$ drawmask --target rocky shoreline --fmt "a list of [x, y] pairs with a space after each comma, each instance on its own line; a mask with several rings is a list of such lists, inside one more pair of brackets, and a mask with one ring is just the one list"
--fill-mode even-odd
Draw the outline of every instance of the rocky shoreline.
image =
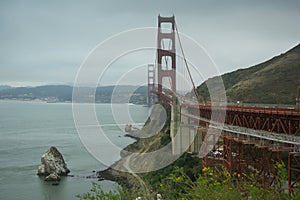
[[140, 129], [137, 128], [132, 126], [131, 124], [127, 124], [125, 127], [125, 132], [127, 133], [123, 136], [128, 137], [138, 140], [139, 139], [140, 139], [139, 133], [140, 135]]
[[[121, 168], [123, 164], [123, 160], [127, 158], [125, 157], [128, 156], [128, 151], [126, 154], [126, 149], [130, 147], [133, 144], [130, 144], [124, 148], [120, 153], [121, 157], [121, 159], [119, 160], [111, 166], [104, 170], [98, 171], [97, 171], [96, 175], [98, 179], [103, 180], [107, 180], [115, 182], [122, 186], [126, 186], [126, 188], [131, 189], [135, 188], [137, 187], [137, 183], [134, 176], [131, 173], [122, 171], [123, 170], [115, 170], [119, 168]], [[125, 130], [125, 132], [128, 132], [123, 136], [132, 138], [137, 141], [140, 139], [139, 134], [141, 130], [132, 126], [133, 125], [126, 125]]]
[[139, 169], [144, 169], [140, 171], [145, 171], [154, 163], [148, 163], [147, 159], [139, 158], [130, 153], [137, 153], [141, 154], [153, 151], [157, 149], [161, 148], [161, 137], [168, 132], [169, 128], [164, 129], [165, 121], [160, 120], [161, 116], [165, 114], [165, 111], [159, 107], [154, 107], [152, 110], [151, 115], [145, 123], [145, 124], [141, 130], [138, 129], [128, 124], [125, 128], [126, 133], [127, 131], [126, 137], [130, 137], [136, 139], [135, 143], [130, 144], [126, 147], [120, 152], [121, 159], [108, 168], [97, 172], [97, 178], [102, 179], [113, 181], [118, 183], [119, 185], [124, 186], [132, 192], [136, 192], [138, 191], [148, 195], [152, 193], [151, 188], [142, 178], [145, 174], [141, 174], [129, 173], [132, 171], [139, 171]]
[[115, 182], [122, 186], [126, 186], [129, 189], [131, 189], [137, 186], [134, 185], [137, 184], [133, 180], [134, 177], [129, 173], [125, 172], [123, 172], [116, 170], [111, 167], [108, 168], [104, 170], [100, 171], [99, 170], [96, 174], [97, 178], [101, 180], [107, 180]]

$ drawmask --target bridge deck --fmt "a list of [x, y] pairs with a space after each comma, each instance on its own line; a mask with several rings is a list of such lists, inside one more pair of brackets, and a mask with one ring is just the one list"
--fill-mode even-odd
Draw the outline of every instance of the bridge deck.
[[226, 124], [221, 124], [217, 122], [212, 121], [208, 119], [193, 115], [184, 113], [181, 113], [182, 115], [190, 118], [194, 120], [202, 121], [206, 122], [210, 124], [209, 127], [216, 129], [220, 129], [227, 132], [239, 134], [239, 135], [243, 135], [272, 141], [282, 143], [291, 144], [295, 145], [300, 146], [300, 137], [298, 136], [276, 133], [260, 130], [256, 130], [248, 128], [235, 126]]
[[261, 113], [274, 115], [273, 114], [283, 115], [287, 115], [300, 117], [300, 109], [294, 108], [271, 107], [265, 106], [266, 107], [250, 106], [230, 106], [232, 105], [222, 106], [204, 105], [188, 104], [184, 104], [184, 106], [191, 108], [207, 109], [211, 110], [212, 109], [218, 110], [235, 111], [251, 113]]

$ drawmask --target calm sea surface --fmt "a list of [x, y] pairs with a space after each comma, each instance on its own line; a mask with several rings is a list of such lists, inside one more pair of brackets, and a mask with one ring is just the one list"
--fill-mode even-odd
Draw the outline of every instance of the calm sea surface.
[[[24, 102], [18, 101], [0, 101], [0, 187], [0, 200], [10, 199], [31, 200], [47, 199], [60, 200], [76, 199], [75, 195], [89, 191], [91, 187], [91, 182], [97, 182], [97, 179], [88, 179], [83, 177], [94, 175], [93, 170], [105, 169], [106, 167], [90, 155], [81, 143], [75, 128], [72, 115], [72, 105], [65, 103]], [[74, 177], [67, 177], [63, 178], [58, 186], [54, 186], [40, 178], [36, 175], [38, 167], [40, 163], [40, 157], [47, 151], [50, 146], [56, 146], [63, 155], [68, 166], [71, 171], [70, 175], [74, 175]], [[97, 117], [103, 122], [109, 125], [102, 127], [110, 140], [120, 147], [124, 147], [133, 142], [132, 139], [124, 137], [124, 126], [120, 128], [114, 125], [114, 120], [111, 111], [111, 105], [107, 104], [96, 104]], [[129, 105], [129, 109], [132, 117], [136, 123], [142, 123], [146, 121], [149, 108], [137, 105]], [[114, 188], [116, 184], [109, 181], [99, 182], [105, 190]]]

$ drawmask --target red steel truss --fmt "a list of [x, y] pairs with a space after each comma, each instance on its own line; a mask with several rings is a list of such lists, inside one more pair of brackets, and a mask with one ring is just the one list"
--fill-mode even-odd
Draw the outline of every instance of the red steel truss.
[[[280, 177], [277, 175], [278, 171], [275, 167], [282, 163], [284, 154], [288, 156], [288, 188], [290, 193], [299, 188], [300, 178], [300, 149], [294, 145], [282, 143], [270, 140], [266, 140], [245, 135], [241, 135], [234, 133], [223, 131], [217, 146], [213, 148], [212, 152], [217, 150], [218, 154], [222, 152], [222, 166], [231, 174], [239, 174], [239, 177], [245, 178], [250, 174], [254, 174], [261, 187], [266, 188], [273, 188], [277, 189], [281, 187]], [[264, 107], [220, 106], [216, 107], [206, 106], [184, 105], [190, 108], [190, 113], [200, 113], [201, 118], [210, 120], [213, 111], [215, 118], [212, 120], [222, 122], [222, 118], [225, 124], [261, 131], [266, 131], [270, 133], [275, 133], [298, 137], [300, 134], [300, 113], [298, 108], [276, 108]], [[220, 165], [220, 158], [212, 154], [209, 154], [202, 158], [204, 167]], [[203, 150], [205, 146], [206, 131], [203, 131], [202, 137], [203, 139]], [[208, 127], [208, 122], [202, 120], [202, 127]], [[224, 110], [226, 113], [224, 118]], [[197, 120], [196, 116], [193, 120]]]

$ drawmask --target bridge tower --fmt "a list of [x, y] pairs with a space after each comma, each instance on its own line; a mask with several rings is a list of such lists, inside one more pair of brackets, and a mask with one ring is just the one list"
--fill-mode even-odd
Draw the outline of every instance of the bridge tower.
[[[163, 79], [165, 78], [169, 79], [171, 87], [172, 92], [175, 93], [176, 91], [176, 60], [175, 37], [175, 19], [174, 15], [171, 17], [161, 17], [159, 14], [158, 19], [158, 24], [157, 47], [157, 59], [158, 85], [158, 89], [159, 101], [161, 101], [160, 93], [161, 95], [163, 91]], [[169, 44], [166, 47], [165, 44]], [[165, 27], [167, 26], [168, 28]]]

